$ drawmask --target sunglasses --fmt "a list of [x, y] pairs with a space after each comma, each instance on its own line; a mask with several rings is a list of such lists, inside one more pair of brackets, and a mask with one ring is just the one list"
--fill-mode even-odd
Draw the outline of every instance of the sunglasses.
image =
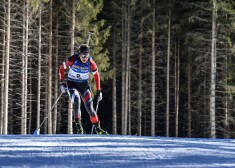
[[88, 58], [89, 57], [89, 53], [83, 53], [79, 55], [83, 58]]

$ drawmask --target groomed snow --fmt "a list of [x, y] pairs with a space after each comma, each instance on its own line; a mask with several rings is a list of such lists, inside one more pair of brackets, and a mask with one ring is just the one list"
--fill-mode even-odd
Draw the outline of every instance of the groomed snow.
[[57, 135], [4, 135], [0, 136], [0, 168], [8, 167], [25, 167], [23, 168], [32, 167], [53, 167], [60, 168], [58, 167], [93, 168], [153, 168], [162, 168], [166, 167], [171, 168], [212, 168], [235, 167], [235, 140], [231, 139], [206, 139], [154, 137], [149, 137], [110, 135], [106, 136], [90, 135], [70, 135], [61, 134]]

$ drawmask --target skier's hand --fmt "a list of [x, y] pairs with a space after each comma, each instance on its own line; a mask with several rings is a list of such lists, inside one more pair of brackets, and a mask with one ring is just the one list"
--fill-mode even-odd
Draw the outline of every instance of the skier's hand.
[[97, 90], [97, 92], [96, 96], [98, 101], [101, 101], [103, 97], [102, 96], [102, 92], [99, 90]]
[[65, 82], [63, 81], [61, 81], [60, 84], [60, 89], [62, 93], [65, 93], [67, 90], [67, 86]]

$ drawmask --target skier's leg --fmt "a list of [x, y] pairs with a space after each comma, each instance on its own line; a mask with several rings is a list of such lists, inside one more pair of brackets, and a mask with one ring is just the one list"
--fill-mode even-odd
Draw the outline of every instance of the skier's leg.
[[91, 121], [95, 128], [96, 133], [99, 134], [107, 134], [107, 132], [101, 129], [100, 125], [100, 121], [99, 120], [96, 112], [93, 107], [93, 101], [90, 89], [88, 89], [83, 93], [81, 93], [81, 96], [83, 101], [85, 105], [85, 107], [87, 111], [88, 112], [90, 117], [90, 121]]
[[77, 135], [78, 134], [83, 134], [84, 132], [82, 125], [81, 118], [81, 101], [80, 96], [77, 90], [75, 89], [69, 89], [69, 91], [72, 103], [73, 103], [73, 115], [76, 128]]
[[90, 117], [91, 122], [94, 123], [98, 122], [99, 120], [97, 115], [93, 107], [93, 100], [91, 95], [91, 91], [88, 89], [83, 93], [81, 93], [81, 96], [84, 103], [86, 109]]

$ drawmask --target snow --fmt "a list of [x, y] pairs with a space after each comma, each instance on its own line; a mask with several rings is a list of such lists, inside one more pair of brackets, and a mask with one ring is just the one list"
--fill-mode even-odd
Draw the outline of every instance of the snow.
[[56, 135], [4, 135], [0, 136], [0, 168], [19, 167], [55, 167], [57, 168], [62, 167], [91, 168], [146, 168], [153, 168], [157, 167], [162, 168], [186, 168], [190, 167], [195, 168], [212, 168], [235, 167], [235, 140], [231, 139], [219, 139], [185, 138], [159, 137], [137, 136], [105, 135], [75, 135], [60, 134]]

